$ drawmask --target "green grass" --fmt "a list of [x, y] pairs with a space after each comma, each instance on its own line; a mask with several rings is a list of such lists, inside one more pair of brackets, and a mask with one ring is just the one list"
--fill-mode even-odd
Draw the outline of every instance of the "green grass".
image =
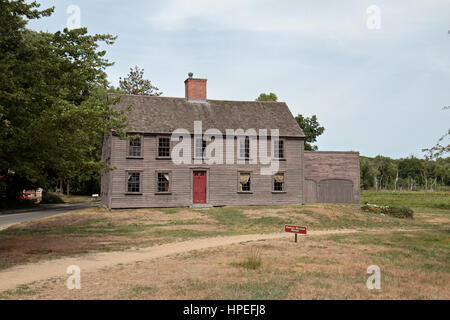
[[10, 296], [32, 296], [36, 294], [36, 292], [35, 291], [30, 289], [28, 285], [21, 285], [16, 288], [17, 289], [12, 290], [8, 290], [3, 292], [0, 294], [0, 298], [6, 298]]
[[263, 300], [282, 299], [286, 299], [289, 293], [290, 288], [293, 284], [287, 280], [284, 281], [280, 279], [276, 280], [264, 281], [263, 280], [257, 281], [250, 281], [243, 283], [235, 283], [227, 285], [223, 288], [222, 294], [222, 298], [226, 299], [241, 300]]
[[[373, 245], [376, 251], [367, 253], [373, 258], [372, 263], [382, 265], [386, 261], [405, 269], [418, 269], [423, 271], [438, 271], [450, 274], [450, 259], [449, 255], [450, 247], [450, 230], [433, 230], [433, 231], [399, 232], [394, 232], [386, 234], [365, 234], [339, 235], [326, 236], [324, 239], [350, 246], [355, 244], [360, 245]], [[388, 249], [380, 251], [376, 250], [377, 247]]]
[[406, 206], [407, 207], [422, 207], [444, 209], [450, 209], [450, 194], [447, 192], [411, 192], [377, 191], [363, 191], [361, 194], [361, 203], [366, 203], [381, 205]]
[[262, 266], [262, 262], [261, 253], [259, 250], [253, 250], [245, 260], [240, 262], [235, 262], [231, 263], [231, 265], [237, 267], [241, 267], [250, 270], [254, 270], [258, 269]]
[[[248, 214], [244, 213], [243, 210], [249, 210], [250, 207], [225, 207], [223, 208], [213, 208], [208, 211], [208, 214], [220, 225], [227, 231], [226, 234], [236, 234], [260, 232], [272, 232], [281, 231], [285, 223], [293, 223], [293, 220], [280, 217], [265, 217], [253, 218]], [[259, 208], [267, 209], [267, 207], [261, 207]], [[251, 210], [255, 209], [253, 206]]]
[[157, 210], [160, 211], [166, 214], [175, 214], [182, 210], [184, 208], [164, 208]]
[[149, 286], [145, 286], [137, 285], [135, 286], [130, 289], [131, 293], [135, 295], [150, 294], [157, 292], [157, 288], [156, 288]]
[[[153, 228], [158, 227], [182, 225], [192, 225], [202, 223], [195, 220], [171, 221], [166, 223], [144, 224], [133, 223], [124, 225], [114, 221], [112, 218], [95, 218], [83, 222], [77, 225], [44, 227], [38, 225], [34, 225], [23, 228], [10, 228], [0, 231], [0, 235], [16, 235], [20, 234], [33, 235], [88, 235], [97, 234], [95, 235], [125, 236], [135, 238], [145, 235], [143, 232], [152, 230]], [[170, 230], [162, 232], [170, 233]], [[160, 233], [158, 231], [154, 233]]]

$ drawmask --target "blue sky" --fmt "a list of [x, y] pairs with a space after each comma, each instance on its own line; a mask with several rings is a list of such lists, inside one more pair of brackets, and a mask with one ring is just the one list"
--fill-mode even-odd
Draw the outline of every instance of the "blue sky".
[[[107, 70], [109, 81], [117, 87], [119, 77], [124, 77], [132, 66], [137, 65], [145, 69], [145, 76], [164, 92], [164, 96], [184, 97], [184, 81], [190, 71], [197, 77], [208, 78], [208, 99], [253, 100], [262, 92], [274, 92], [288, 104], [293, 114], [316, 115], [327, 131], [318, 140], [319, 150], [357, 150], [368, 156], [384, 155], [397, 158], [411, 155], [422, 156], [421, 149], [433, 145], [449, 127], [450, 111], [442, 111], [450, 102], [450, 0], [412, 0], [284, 1], [252, 0], [123, 1], [104, 0], [90, 1], [40, 1], [43, 7], [56, 6], [54, 16], [29, 23], [30, 28], [52, 32], [67, 27], [68, 5], [77, 5], [80, 9], [81, 26], [86, 27], [92, 33], [107, 33], [119, 36], [116, 43], [107, 49], [109, 58], [116, 64]], [[375, 4], [380, 10], [380, 29], [368, 29], [367, 20], [371, 17], [366, 8]]]

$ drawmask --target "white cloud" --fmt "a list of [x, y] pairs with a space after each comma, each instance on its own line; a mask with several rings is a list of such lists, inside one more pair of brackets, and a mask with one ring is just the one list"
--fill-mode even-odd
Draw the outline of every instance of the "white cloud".
[[256, 32], [295, 33], [306, 35], [317, 35], [328, 36], [338, 33], [353, 37], [358, 36], [365, 32], [364, 13], [364, 7], [348, 10], [322, 10], [318, 8], [301, 8], [294, 2], [283, 6], [277, 1], [233, 0], [223, 1], [193, 0], [189, 1], [175, 0], [158, 12], [151, 14], [148, 20], [153, 28], [170, 31], [177, 30], [187, 30], [191, 29], [200, 30], [220, 29], [225, 30], [240, 30]]
[[359, 39], [367, 36], [368, 31], [366, 23], [368, 16], [366, 8], [374, 4], [381, 8], [382, 28], [378, 32], [384, 38], [395, 38], [416, 32], [435, 20], [448, 20], [450, 7], [450, 0], [406, 0], [396, 1], [376, 0], [372, 3], [368, 1], [353, 0], [344, 2], [313, 3], [293, 1], [247, 0], [229, 0], [225, 1], [205, 0], [176, 0], [166, 2], [164, 6], [155, 12], [151, 13], [147, 19], [153, 28], [164, 31], [193, 30], [220, 30], [283, 33], [314, 37], [346, 39]]

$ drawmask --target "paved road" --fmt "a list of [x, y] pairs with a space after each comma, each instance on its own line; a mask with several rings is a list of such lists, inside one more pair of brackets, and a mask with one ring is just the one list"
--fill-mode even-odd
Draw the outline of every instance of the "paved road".
[[14, 211], [14, 213], [8, 214], [0, 214], [0, 230], [4, 229], [9, 226], [18, 223], [26, 221], [38, 219], [51, 216], [60, 214], [76, 210], [87, 208], [96, 205], [89, 202], [84, 203], [70, 204], [64, 204], [50, 205], [43, 208], [37, 208], [22, 210]]

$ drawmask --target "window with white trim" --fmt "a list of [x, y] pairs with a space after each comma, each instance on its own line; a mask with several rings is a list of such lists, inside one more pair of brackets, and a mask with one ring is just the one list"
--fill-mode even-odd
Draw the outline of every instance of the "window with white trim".
[[273, 191], [280, 192], [286, 191], [285, 190], [285, 177], [284, 173], [278, 173], [274, 175], [273, 182]]
[[129, 143], [128, 156], [133, 157], [141, 157], [141, 153], [142, 145], [141, 137], [137, 137], [135, 138], [133, 140], [133, 138], [129, 140]]
[[239, 191], [242, 192], [250, 192], [251, 190], [251, 173], [249, 172], [240, 172], [239, 175]]
[[277, 159], [284, 159], [284, 140], [274, 140], [274, 157]]
[[169, 193], [170, 191], [170, 173], [168, 172], [158, 172], [157, 175], [157, 192], [160, 193]]
[[166, 158], [170, 157], [170, 138], [168, 137], [159, 137], [158, 140], [158, 157]]
[[130, 193], [140, 193], [140, 189], [141, 173], [139, 172], [128, 172], [127, 185], [127, 192]]
[[195, 148], [194, 152], [195, 158], [199, 159], [203, 159], [205, 157], [206, 141], [201, 137], [196, 137], [195, 140]]
[[245, 138], [241, 138], [239, 139], [240, 143], [240, 152], [239, 154], [241, 159], [249, 159], [250, 157], [250, 137], [246, 136]]

